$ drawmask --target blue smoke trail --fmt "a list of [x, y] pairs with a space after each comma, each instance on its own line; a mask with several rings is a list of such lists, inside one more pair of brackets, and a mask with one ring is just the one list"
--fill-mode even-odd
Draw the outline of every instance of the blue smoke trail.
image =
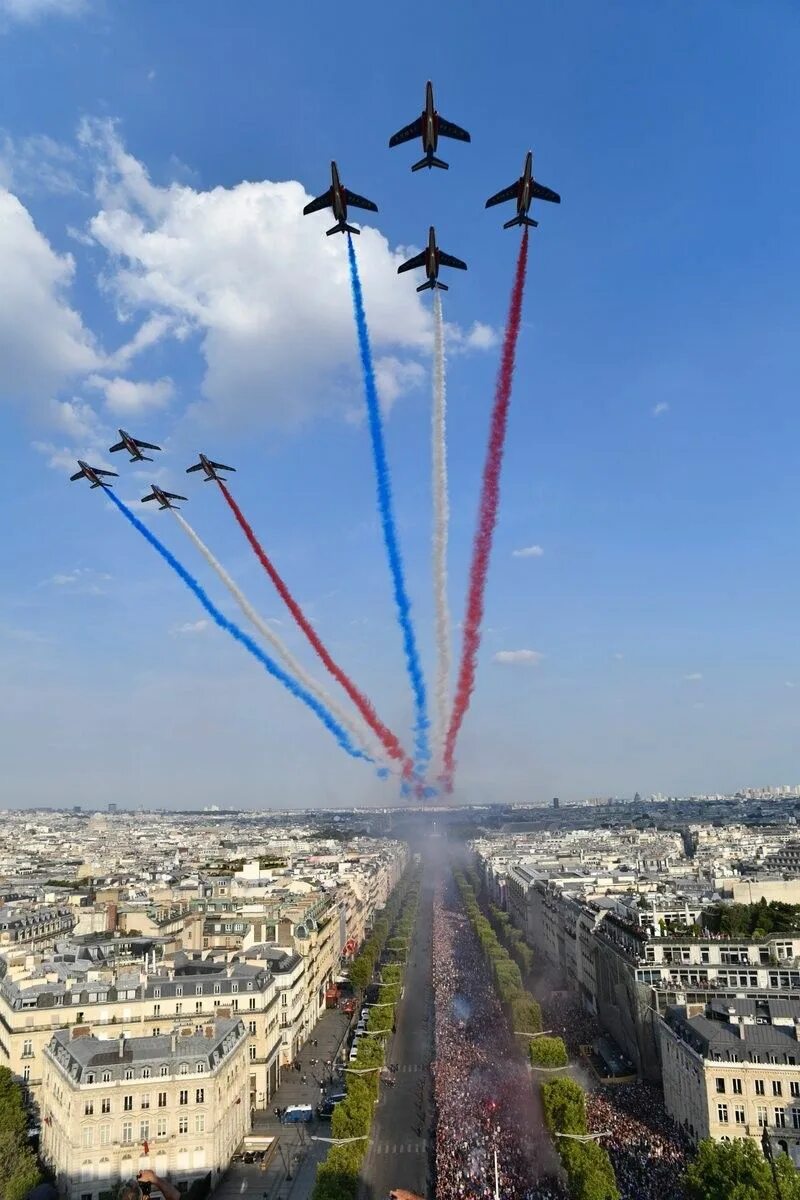
[[364, 381], [365, 393], [375, 469], [378, 500], [383, 536], [389, 562], [398, 617], [401, 629], [408, 673], [413, 693], [415, 713], [414, 742], [417, 771], [424, 771], [430, 760], [426, 690], [418, 652], [393, 511], [389, 469], [384, 440], [383, 426], [376, 385], [362, 290], [352, 237], [349, 233], [347, 237], [352, 295]]
[[250, 652], [264, 667], [268, 672], [314, 712], [333, 735], [341, 748], [351, 757], [371, 762], [370, 757], [354, 746], [347, 734], [323, 704], [285, 672], [260, 648], [256, 642], [233, 622], [226, 618], [210, 599], [202, 587], [163, 544], [130, 510], [111, 489], [107, 487], [106, 494], [125, 517], [172, 568], [197, 598], [203, 607], [219, 627], [227, 632]]

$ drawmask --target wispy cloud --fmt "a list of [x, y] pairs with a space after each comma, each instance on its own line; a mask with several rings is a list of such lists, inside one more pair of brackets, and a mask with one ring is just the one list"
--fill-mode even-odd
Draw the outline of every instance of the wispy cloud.
[[615, 652], [612, 657], [617, 661], [622, 661], [624, 658], [624, 654], [620, 652]]
[[785, 683], [785, 687], [789, 689], [794, 689], [796, 685], [793, 681], [786, 681]]
[[175, 636], [192, 636], [204, 633], [209, 628], [209, 621], [205, 619], [200, 619], [193, 622], [186, 622], [174, 627], [171, 631]]
[[668, 402], [662, 401], [655, 404], [650, 412], [655, 419], [665, 414], [670, 410], [670, 406]]
[[509, 665], [536, 666], [541, 662], [544, 656], [542, 653], [531, 649], [519, 649], [515, 650], [503, 650], [496, 652], [492, 660], [500, 664]]
[[703, 681], [703, 674], [699, 672], [692, 672], [683, 676], [684, 681], [693, 682]]
[[110, 574], [83, 567], [77, 567], [71, 570], [56, 573], [46, 580], [43, 584], [65, 590], [71, 594], [90, 595], [103, 595], [107, 590], [105, 586], [113, 578]]
[[512, 557], [519, 558], [537, 558], [543, 556], [544, 552], [543, 548], [536, 544], [512, 550]]

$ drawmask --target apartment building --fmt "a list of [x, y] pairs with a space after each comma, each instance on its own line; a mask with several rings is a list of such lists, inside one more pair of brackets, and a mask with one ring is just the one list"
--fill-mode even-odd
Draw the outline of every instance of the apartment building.
[[761, 1140], [766, 1129], [775, 1153], [787, 1153], [800, 1166], [800, 999], [756, 1002], [749, 1000], [715, 1001], [705, 1006], [677, 1006], [669, 1008], [660, 1026], [664, 1096], [668, 1112], [696, 1140], [709, 1137], [720, 1142], [745, 1137]]
[[0, 952], [22, 948], [31, 949], [42, 949], [54, 945], [57, 939], [67, 936], [72, 930], [76, 922], [75, 914], [69, 906], [40, 907], [24, 905], [0, 907]]
[[313, 1025], [308, 1014], [306, 984], [306, 962], [303, 956], [281, 947], [269, 944], [264, 944], [250, 948], [243, 954], [248, 964], [259, 963], [269, 968], [279, 998], [278, 1009], [279, 1017], [280, 1067], [287, 1066], [293, 1062], [301, 1046], [309, 1036]]
[[183, 1188], [199, 1177], [210, 1173], [214, 1184], [249, 1129], [247, 1031], [241, 1018], [212, 1020], [197, 1031], [191, 1025], [169, 1035], [100, 1040], [83, 1029], [57, 1030], [44, 1049], [41, 1155], [54, 1174], [63, 1200], [110, 1200], [115, 1183], [133, 1178], [139, 1170], [149, 1168]]
[[177, 958], [174, 966], [149, 973], [140, 968], [93, 968], [78, 976], [73, 964], [42, 964], [30, 978], [0, 978], [0, 1063], [7, 1066], [28, 1085], [33, 1099], [38, 1102], [44, 1063], [44, 1050], [57, 1028], [85, 1028], [100, 1038], [167, 1035], [177, 1025], [191, 1024], [199, 1027], [219, 1013], [243, 1019], [248, 1036], [249, 1105], [259, 1108], [267, 1107], [279, 1083], [282, 1039], [279, 1024], [279, 990], [267, 964], [197, 962], [185, 956]]

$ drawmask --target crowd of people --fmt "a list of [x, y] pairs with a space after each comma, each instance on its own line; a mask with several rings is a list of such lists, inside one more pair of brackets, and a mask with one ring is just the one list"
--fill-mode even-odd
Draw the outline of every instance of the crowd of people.
[[557, 1162], [544, 1132], [522, 1055], [523, 1047], [515, 1046], [480, 948], [452, 884], [439, 884], [434, 900], [433, 937], [433, 979], [435, 1002], [436, 1057], [434, 1067], [434, 1091], [437, 1113], [435, 1159], [437, 1200], [491, 1200], [495, 1193], [495, 1151], [500, 1195], [506, 1200], [564, 1200], [565, 1192], [552, 1173]]
[[667, 1114], [658, 1089], [643, 1082], [598, 1090], [587, 1094], [587, 1121], [592, 1132], [608, 1132], [602, 1141], [611, 1158], [622, 1200], [681, 1200], [683, 1193], [681, 1178], [686, 1168], [689, 1144]]

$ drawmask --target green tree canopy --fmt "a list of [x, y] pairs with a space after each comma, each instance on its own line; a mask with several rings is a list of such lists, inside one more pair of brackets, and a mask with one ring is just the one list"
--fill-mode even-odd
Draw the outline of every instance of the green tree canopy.
[[[729, 1142], [717, 1142], [707, 1139], [700, 1142], [696, 1157], [687, 1169], [684, 1184], [688, 1200], [775, 1200], [776, 1190], [770, 1165], [756, 1142], [749, 1139], [739, 1139]], [[781, 1155], [775, 1160], [782, 1200], [800, 1200], [800, 1176], [786, 1155]]]

